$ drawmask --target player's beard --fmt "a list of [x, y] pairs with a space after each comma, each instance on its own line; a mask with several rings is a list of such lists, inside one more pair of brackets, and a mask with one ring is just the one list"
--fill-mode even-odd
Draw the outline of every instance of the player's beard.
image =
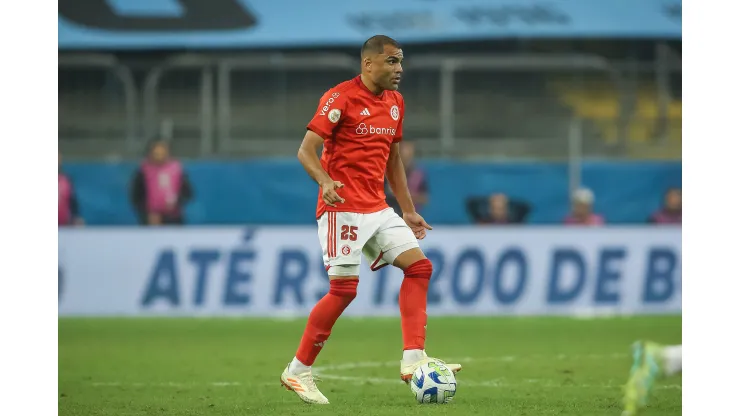
[[[373, 80], [373, 82], [384, 90], [389, 90], [393, 91], [398, 90], [399, 84], [393, 82], [398, 75], [394, 73], [390, 73], [390, 74], [382, 76]], [[400, 78], [399, 81], [400, 83]]]
[[393, 73], [387, 80], [388, 89], [394, 91], [398, 89], [400, 85], [400, 79], [399, 77], [398, 82], [394, 82], [397, 76]]

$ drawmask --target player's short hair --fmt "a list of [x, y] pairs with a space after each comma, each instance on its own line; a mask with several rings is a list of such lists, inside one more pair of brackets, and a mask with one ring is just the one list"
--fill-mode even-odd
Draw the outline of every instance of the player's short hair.
[[364, 57], [368, 54], [381, 54], [384, 50], [384, 46], [390, 45], [401, 50], [401, 46], [399, 42], [392, 38], [384, 35], [375, 35], [365, 41], [362, 47], [361, 52], [361, 57]]

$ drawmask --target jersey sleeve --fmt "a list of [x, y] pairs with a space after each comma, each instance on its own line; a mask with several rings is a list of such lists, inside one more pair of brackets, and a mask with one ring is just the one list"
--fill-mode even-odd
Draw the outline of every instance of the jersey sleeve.
[[403, 137], [403, 125], [405, 113], [405, 104], [402, 96], [399, 94], [400, 111], [399, 112], [400, 114], [398, 126], [396, 130], [396, 134], [393, 140], [393, 143], [398, 143], [402, 141]]
[[324, 94], [319, 102], [318, 107], [313, 117], [306, 127], [323, 138], [328, 139], [332, 138], [336, 129], [344, 117], [347, 103], [347, 96], [346, 92], [339, 92], [332, 88]]

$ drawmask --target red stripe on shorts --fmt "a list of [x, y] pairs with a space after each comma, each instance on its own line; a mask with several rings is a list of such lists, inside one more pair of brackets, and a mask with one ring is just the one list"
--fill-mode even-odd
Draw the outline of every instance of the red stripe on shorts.
[[327, 216], [327, 246], [327, 254], [328, 258], [331, 258], [331, 212], [327, 212], [326, 216]]
[[337, 249], [336, 251], [337, 243], [336, 239], [337, 227], [337, 213], [333, 211], [332, 232], [332, 244], [333, 248], [332, 249], [333, 257], [337, 257]]
[[334, 255], [333, 245], [334, 237], [334, 232], [333, 234], [334, 226], [334, 217], [333, 212], [329, 212], [326, 217], [328, 222], [327, 224], [326, 233], [327, 255], [328, 253], [330, 260]]

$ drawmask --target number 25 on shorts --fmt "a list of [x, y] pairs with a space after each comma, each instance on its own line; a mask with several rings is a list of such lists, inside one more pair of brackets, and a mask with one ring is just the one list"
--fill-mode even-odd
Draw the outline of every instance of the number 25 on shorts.
[[358, 227], [354, 226], [343, 225], [341, 229], [341, 237], [340, 235], [341, 240], [347, 240], [356, 241], [357, 239], [357, 233]]

